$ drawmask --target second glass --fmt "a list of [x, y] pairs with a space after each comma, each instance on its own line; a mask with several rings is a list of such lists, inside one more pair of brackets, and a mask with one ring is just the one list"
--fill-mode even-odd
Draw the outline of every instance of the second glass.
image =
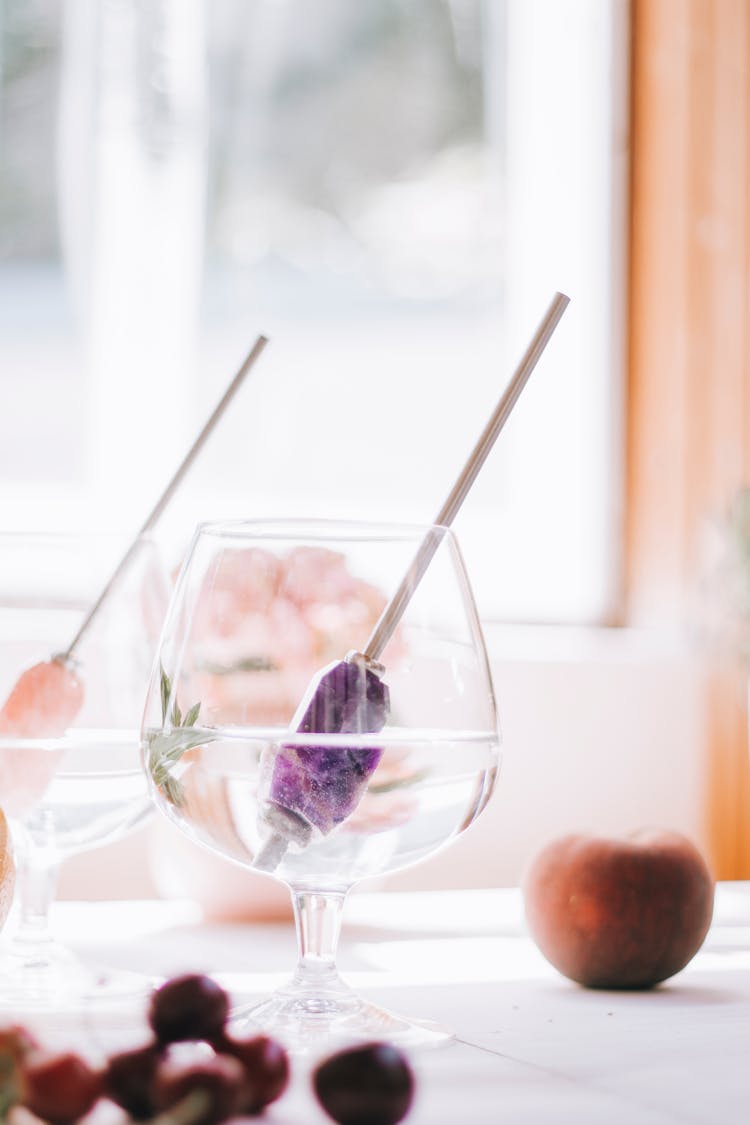
[[56, 941], [50, 921], [60, 863], [69, 856], [112, 842], [141, 824], [152, 808], [139, 757], [139, 725], [154, 651], [168, 601], [168, 582], [155, 544], [144, 538], [135, 546], [127, 566], [76, 650], [70, 669], [81, 696], [63, 730], [41, 736], [45, 711], [58, 705], [54, 692], [65, 689], [66, 675], [57, 675], [44, 690], [31, 670], [39, 666], [43, 674], [55, 665], [54, 656], [65, 651], [116, 564], [121, 544], [115, 538], [86, 535], [0, 535], [0, 704], [5, 700], [0, 716], [0, 805], [11, 826], [16, 871], [15, 902], [0, 953], [0, 1009], [20, 1014], [37, 1009], [59, 1012], [144, 991], [147, 980], [89, 967]]

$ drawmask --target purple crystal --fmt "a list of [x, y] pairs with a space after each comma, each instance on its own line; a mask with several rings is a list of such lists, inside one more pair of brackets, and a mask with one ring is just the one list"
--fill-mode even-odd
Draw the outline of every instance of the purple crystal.
[[353, 658], [337, 662], [325, 669], [315, 685], [310, 701], [297, 728], [300, 733], [377, 733], [383, 728], [389, 712], [389, 695], [387, 687], [376, 673], [361, 660]]
[[[371, 775], [379, 763], [383, 750], [378, 747], [317, 746], [286, 744], [276, 754], [269, 792], [270, 818], [278, 827], [286, 818], [290, 834], [302, 841], [303, 831], [295, 831], [295, 823], [316, 828], [323, 834], [327, 834], [353, 812]], [[376, 733], [384, 727], [389, 711], [389, 694], [387, 686], [373, 670], [356, 658], [338, 662], [325, 670], [316, 684], [297, 728], [300, 733]]]

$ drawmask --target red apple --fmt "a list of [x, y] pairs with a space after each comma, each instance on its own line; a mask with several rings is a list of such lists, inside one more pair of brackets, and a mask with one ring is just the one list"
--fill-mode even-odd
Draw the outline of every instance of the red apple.
[[682, 969], [700, 948], [708, 930], [713, 912], [714, 882], [703, 856], [687, 838], [672, 831], [645, 831], [623, 839], [571, 834], [548, 844], [530, 861], [521, 882], [528, 928], [542, 953], [561, 973], [587, 987], [613, 989], [642, 989], [651, 987]]

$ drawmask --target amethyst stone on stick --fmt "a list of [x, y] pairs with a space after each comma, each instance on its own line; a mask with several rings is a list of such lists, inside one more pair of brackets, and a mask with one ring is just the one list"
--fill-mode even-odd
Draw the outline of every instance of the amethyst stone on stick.
[[377, 671], [358, 654], [350, 654], [345, 660], [334, 663], [324, 670], [300, 706], [303, 715], [297, 726], [299, 733], [377, 733], [384, 727], [389, 711], [389, 690], [380, 677], [382, 669]]
[[[256, 867], [273, 871], [290, 842], [306, 847], [314, 829], [325, 836], [354, 811], [382, 755], [382, 748], [374, 746], [316, 745], [290, 743], [282, 746], [276, 754], [263, 818], [273, 834], [256, 860]], [[384, 727], [389, 711], [389, 691], [377, 671], [358, 654], [352, 655], [328, 667], [314, 684], [300, 707], [302, 717], [295, 728], [302, 734], [377, 733]]]

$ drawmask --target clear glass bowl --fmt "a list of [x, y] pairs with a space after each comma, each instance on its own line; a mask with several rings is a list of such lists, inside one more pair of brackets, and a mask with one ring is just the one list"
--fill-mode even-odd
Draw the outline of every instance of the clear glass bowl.
[[[153, 796], [160, 810], [188, 836], [230, 860], [283, 882], [292, 893], [300, 959], [290, 984], [248, 1012], [248, 1020], [297, 1049], [324, 1040], [387, 1037], [410, 1044], [440, 1040], [446, 1033], [379, 1010], [352, 992], [337, 975], [335, 954], [345, 896], [357, 881], [391, 872], [434, 854], [470, 825], [485, 806], [494, 787], [499, 761], [498, 723], [487, 658], [470, 585], [454, 535], [443, 528], [316, 522], [207, 523], [197, 530], [172, 598], [151, 683], [142, 734], [144, 760]], [[376, 623], [427, 534], [440, 537], [437, 551], [377, 664], [360, 656]]]

